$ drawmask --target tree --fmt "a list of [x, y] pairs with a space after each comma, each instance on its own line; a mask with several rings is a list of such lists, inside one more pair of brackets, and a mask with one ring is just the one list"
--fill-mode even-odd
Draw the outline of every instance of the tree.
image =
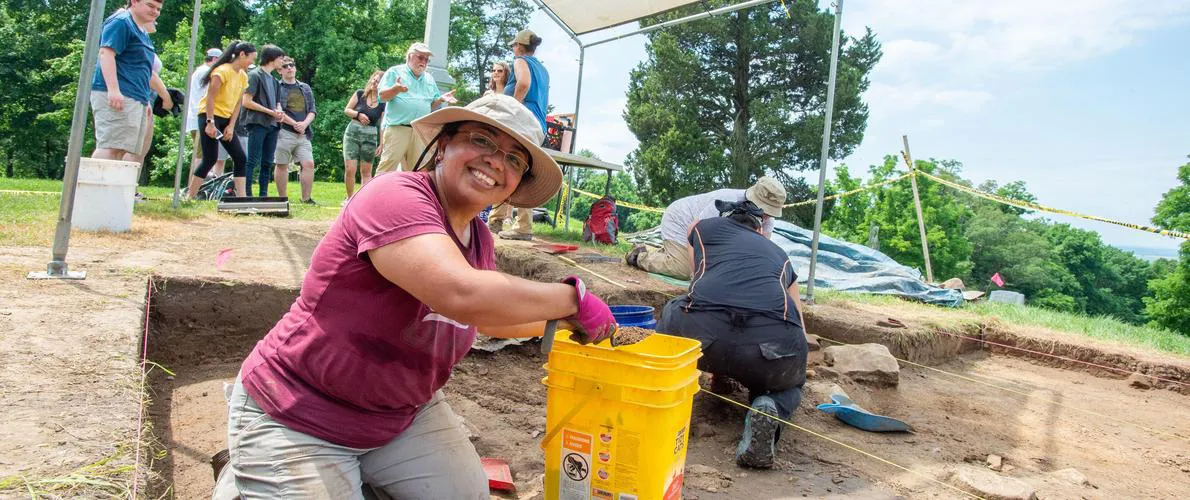
[[[1190, 336], [1190, 241], [1186, 241], [1180, 246], [1179, 259], [1176, 267], [1164, 276], [1148, 281], [1153, 296], [1144, 299], [1145, 311], [1154, 326], [1160, 326]], [[1177, 177], [1181, 184], [1164, 194], [1163, 198], [1157, 205], [1152, 222], [1162, 228], [1184, 232], [1190, 232], [1190, 162], [1179, 167]]]
[[[818, 9], [816, 1], [787, 2], [789, 13], [777, 2], [658, 31], [649, 35], [648, 58], [632, 72], [625, 120], [641, 144], [626, 161], [635, 170], [637, 182], [661, 202], [721, 187], [745, 187], [762, 175], [775, 175], [792, 192], [798, 189], [792, 173], [818, 167], [834, 16]], [[861, 142], [869, 111], [860, 98], [869, 85], [868, 75], [881, 56], [880, 46], [869, 29], [860, 39], [845, 35], [842, 40], [832, 130], [831, 158], [845, 157]], [[670, 20], [701, 10], [726, 5], [726, 1], [716, 0], [673, 11], [645, 24]]]
[[488, 82], [488, 72], [494, 62], [499, 61], [509, 62], [512, 58], [509, 42], [517, 32], [525, 28], [534, 9], [531, 4], [518, 0], [509, 1], [497, 0], [460, 0], [452, 2], [451, 39], [453, 67], [466, 79], [466, 85], [459, 90], [458, 97], [463, 102], [467, 102], [482, 94]]

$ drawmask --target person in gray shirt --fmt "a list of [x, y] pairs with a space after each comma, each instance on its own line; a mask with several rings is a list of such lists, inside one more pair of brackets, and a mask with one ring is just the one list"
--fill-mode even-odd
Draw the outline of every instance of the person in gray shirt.
[[252, 197], [252, 180], [255, 171], [259, 168], [259, 196], [267, 196], [278, 136], [279, 126], [285, 115], [278, 102], [279, 84], [272, 74], [282, 63], [285, 52], [275, 45], [265, 45], [260, 51], [259, 65], [248, 73], [248, 85], [243, 96], [242, 105], [243, 111], [239, 123], [243, 124], [248, 133], [248, 148], [246, 154], [246, 195]]

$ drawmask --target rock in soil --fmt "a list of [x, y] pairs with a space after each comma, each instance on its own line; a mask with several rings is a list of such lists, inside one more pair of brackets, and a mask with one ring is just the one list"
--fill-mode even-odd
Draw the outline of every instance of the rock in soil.
[[1139, 389], [1150, 389], [1152, 386], [1152, 378], [1138, 372], [1133, 372], [1126, 380], [1131, 387]]
[[619, 327], [612, 338], [612, 346], [618, 346], [631, 345], [639, 342], [656, 332], [655, 331], [637, 327]]
[[718, 492], [724, 490], [732, 485], [732, 478], [712, 467], [700, 464], [694, 464], [686, 466], [685, 477], [685, 484], [691, 487], [710, 492]]
[[1081, 472], [1074, 468], [1069, 468], [1052, 472], [1053, 476], [1069, 483], [1081, 486], [1092, 486], [1092, 484]]
[[961, 489], [980, 496], [989, 500], [1036, 500], [1037, 496], [1033, 487], [1021, 480], [1000, 475], [978, 467], [960, 466], [953, 470], [950, 477], [950, 481]]
[[896, 386], [899, 382], [899, 366], [897, 361], [891, 354], [885, 345], [871, 343], [869, 344], [834, 346], [827, 347], [823, 350], [825, 362], [831, 365], [836, 372], [858, 382], [881, 386]]
[[1003, 464], [1003, 459], [1000, 455], [990, 454], [987, 458], [987, 462], [988, 468], [992, 470], [997, 472], [1001, 471]]

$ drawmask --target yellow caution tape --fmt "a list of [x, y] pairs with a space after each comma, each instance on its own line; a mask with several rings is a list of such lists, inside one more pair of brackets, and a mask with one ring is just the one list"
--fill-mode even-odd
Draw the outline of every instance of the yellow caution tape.
[[1190, 234], [1177, 231], [1167, 230], [1136, 224], [1118, 221], [1101, 217], [1064, 210], [1024, 201], [1016, 200], [981, 191], [947, 180], [916, 169], [914, 171], [934, 181], [947, 186], [982, 198], [1023, 209], [1036, 210], [1112, 224], [1171, 237], [1190, 239]]
[[[659, 213], [664, 213], [664, 209], [661, 209], [633, 203], [627, 202], [620, 200], [616, 200], [616, 205], [638, 210]], [[601, 199], [602, 196], [576, 188], [570, 188], [567, 186], [571, 190], [585, 196], [596, 199]]]
[[555, 214], [554, 225], [555, 227], [562, 222], [562, 213], [567, 209], [566, 204], [571, 189], [567, 182], [563, 182], [558, 205], [559, 209]]
[[[878, 183], [866, 186], [822, 198], [824, 201], [851, 195], [872, 189], [895, 183], [912, 175], [912, 173], [906, 173], [900, 176]], [[812, 199], [799, 202], [783, 205], [784, 208], [814, 204], [816, 203], [816, 199]]]
[[0, 190], [0, 194], [28, 194], [51, 195], [60, 195], [60, 192], [52, 191], [40, 191], [18, 190]]

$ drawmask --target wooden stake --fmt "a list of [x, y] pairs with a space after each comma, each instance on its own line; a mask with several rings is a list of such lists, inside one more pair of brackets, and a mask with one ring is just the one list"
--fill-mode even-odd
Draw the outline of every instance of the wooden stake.
[[903, 135], [904, 153], [905, 160], [910, 170], [914, 175], [910, 176], [914, 201], [919, 229], [924, 260], [926, 271], [927, 282], [933, 283], [934, 282], [926, 232], [916, 176], [916, 168], [911, 157], [907, 135]]

